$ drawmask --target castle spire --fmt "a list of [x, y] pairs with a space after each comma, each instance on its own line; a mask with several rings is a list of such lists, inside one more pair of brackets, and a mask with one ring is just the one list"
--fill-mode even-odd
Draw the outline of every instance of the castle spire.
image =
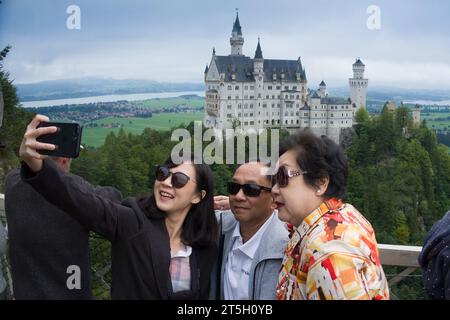
[[238, 13], [238, 8], [236, 8], [236, 18], [233, 27], [232, 34], [235, 33], [238, 35], [242, 36], [242, 32], [241, 27], [239, 20]]
[[255, 52], [255, 56], [254, 59], [263, 59], [262, 51], [261, 48], [260, 43], [260, 39], [258, 36], [258, 41], [257, 48]]
[[242, 49], [244, 42], [244, 40], [238, 14], [238, 10], [236, 7], [236, 17], [235, 21], [233, 25], [232, 34], [230, 39], [231, 51], [231, 55], [242, 55]]

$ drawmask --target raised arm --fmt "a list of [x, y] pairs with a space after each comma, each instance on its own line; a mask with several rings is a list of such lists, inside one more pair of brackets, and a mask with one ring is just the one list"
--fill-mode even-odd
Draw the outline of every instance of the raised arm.
[[41, 121], [48, 121], [48, 117], [37, 115], [28, 126], [20, 148], [20, 154], [21, 158], [24, 162], [21, 169], [21, 177], [50, 202], [62, 210], [69, 214], [87, 228], [99, 234], [112, 241], [118, 237], [123, 228], [136, 224], [136, 217], [131, 208], [122, 205], [94, 192], [91, 185], [87, 186], [87, 182], [74, 175], [68, 174], [57, 168], [53, 161], [43, 159], [47, 158], [37, 152], [40, 149], [54, 150], [54, 145], [40, 143], [35, 139], [43, 134], [47, 134], [56, 132], [56, 127], [38, 128], [37, 127]]

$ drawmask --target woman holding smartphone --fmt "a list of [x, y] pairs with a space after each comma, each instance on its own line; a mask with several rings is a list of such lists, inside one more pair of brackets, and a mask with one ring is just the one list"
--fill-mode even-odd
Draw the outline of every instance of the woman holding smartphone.
[[49, 201], [72, 216], [87, 228], [107, 238], [112, 244], [112, 278], [111, 299], [208, 299], [211, 271], [217, 255], [217, 223], [213, 208], [213, 182], [211, 170], [207, 165], [186, 161], [180, 164], [175, 164], [168, 160], [156, 169], [153, 193], [146, 197], [140, 198], [131, 197], [118, 204], [83, 190], [73, 181], [71, 176], [59, 170], [37, 150], [54, 150], [54, 145], [35, 141], [39, 136], [56, 132], [56, 127], [47, 127], [37, 128], [39, 123], [50, 121], [46, 116], [37, 115], [28, 126], [19, 151], [23, 163], [21, 170], [22, 179], [30, 184]]

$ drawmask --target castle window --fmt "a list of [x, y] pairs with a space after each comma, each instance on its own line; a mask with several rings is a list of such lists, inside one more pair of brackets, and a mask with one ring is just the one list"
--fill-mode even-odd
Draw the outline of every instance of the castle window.
[[239, 90], [239, 86], [235, 86], [235, 90]]
[[248, 99], [248, 95], [244, 95], [244, 99]]
[[275, 99], [275, 95], [272, 95], [272, 99]]
[[248, 125], [248, 121], [246, 121], [245, 120], [244, 125]]
[[247, 90], [248, 90], [248, 86], [245, 86], [244, 89]]
[[281, 86], [276, 86], [276, 89], [279, 90], [281, 89]]
[[250, 117], [254, 116], [253, 115], [253, 113], [250, 113]]
[[242, 115], [242, 113], [238, 113], [238, 116], [241, 117]]
[[254, 100], [254, 96], [250, 96], [251, 101], [253, 98]]
[[267, 104], [263, 104], [263, 108], [267, 108]]
[[269, 99], [269, 95], [266, 95], [266, 99]]
[[228, 105], [227, 108], [228, 109], [230, 110], [232, 107], [231, 105]]
[[299, 120], [297, 120], [296, 123], [299, 124]]
[[289, 86], [285, 86], [284, 88], [285, 90], [289, 90]]
[[292, 90], [293, 88], [293, 90], [297, 90], [297, 86], [293, 86]]
[[250, 86], [250, 90], [254, 90], [254, 86]]
[[272, 86], [268, 86], [268, 90], [272, 90]]
[[250, 104], [250, 109], [253, 109], [253, 104]]
[[300, 99], [300, 96], [298, 95], [297, 94], [296, 99]]
[[333, 124], [333, 121], [330, 121], [330, 124]]
[[305, 118], [307, 115], [308, 117], [308, 113], [304, 113]]
[[244, 113], [244, 117], [248, 117], [248, 113]]
[[228, 96], [228, 100], [231, 100], [231, 96]]
[[293, 120], [291, 120], [291, 124], [293, 124]]
[[250, 125], [254, 125], [254, 121], [250, 121]]
[[334, 117], [333, 113], [331, 113], [331, 117]]
[[232, 118], [232, 114], [227, 114], [227, 118]]
[[228, 86], [227, 88], [228, 90], [232, 90], [232, 86]]

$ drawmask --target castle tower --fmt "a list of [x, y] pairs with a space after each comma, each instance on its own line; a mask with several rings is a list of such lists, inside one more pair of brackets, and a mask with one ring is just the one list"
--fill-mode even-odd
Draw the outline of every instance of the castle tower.
[[262, 108], [263, 102], [263, 96], [264, 88], [263, 84], [264, 78], [264, 60], [260, 44], [260, 40], [258, 37], [258, 42], [257, 47], [253, 61], [254, 67], [255, 88], [256, 105], [255, 114], [255, 128], [262, 128], [263, 124], [261, 118], [263, 107]]
[[326, 85], [324, 81], [322, 80], [319, 86], [319, 95], [322, 99], [323, 98], [327, 96]]
[[242, 48], [244, 43], [244, 39], [243, 37], [238, 15], [238, 12], [236, 12], [236, 19], [233, 26], [232, 35], [230, 39], [231, 51], [231, 55], [242, 55]]
[[413, 119], [413, 123], [415, 126], [419, 126], [420, 124], [420, 111], [421, 107], [420, 106], [416, 104], [412, 111]]
[[366, 96], [368, 83], [368, 79], [364, 79], [365, 66], [362, 61], [358, 58], [353, 65], [353, 78], [349, 78], [349, 82], [351, 94], [351, 100], [353, 104], [355, 104], [356, 108], [365, 107], [366, 105]]

